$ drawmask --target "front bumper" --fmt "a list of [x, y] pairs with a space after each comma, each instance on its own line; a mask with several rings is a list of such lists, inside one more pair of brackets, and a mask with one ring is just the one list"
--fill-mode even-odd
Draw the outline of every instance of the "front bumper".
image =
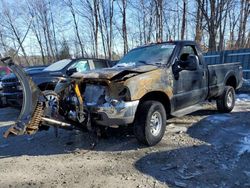
[[106, 103], [102, 105], [96, 106], [86, 105], [89, 110], [91, 114], [92, 120], [96, 123], [104, 126], [125, 125], [133, 123], [138, 105], [139, 104], [139, 100], [135, 100], [137, 101], [123, 102], [119, 102], [115, 104], [110, 103]]

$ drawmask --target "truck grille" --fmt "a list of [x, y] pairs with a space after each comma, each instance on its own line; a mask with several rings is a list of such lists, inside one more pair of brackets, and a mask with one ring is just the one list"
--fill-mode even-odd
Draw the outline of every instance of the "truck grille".
[[8, 93], [6, 92], [10, 93], [8, 92], [14, 92], [18, 91], [16, 86], [9, 86], [3, 85], [3, 92]]
[[13, 93], [18, 91], [17, 86], [21, 84], [19, 83], [17, 78], [9, 78], [7, 79], [3, 79], [2, 82], [3, 92], [6, 93]]
[[17, 82], [19, 81], [15, 78], [9, 78], [11, 79], [6, 79], [2, 80], [2, 83], [9, 83], [13, 82]]

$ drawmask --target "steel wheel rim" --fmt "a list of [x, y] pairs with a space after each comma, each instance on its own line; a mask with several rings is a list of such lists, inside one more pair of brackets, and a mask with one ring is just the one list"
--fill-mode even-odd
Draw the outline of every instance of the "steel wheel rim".
[[161, 130], [162, 126], [162, 115], [157, 111], [156, 111], [151, 115], [150, 122], [150, 131], [153, 136], [158, 136]]
[[233, 94], [230, 90], [227, 97], [227, 106], [230, 107], [233, 105]]
[[57, 108], [58, 104], [58, 100], [56, 96], [54, 95], [49, 95], [51, 94], [47, 95], [46, 94], [46, 98], [48, 101], [48, 106], [52, 109]]

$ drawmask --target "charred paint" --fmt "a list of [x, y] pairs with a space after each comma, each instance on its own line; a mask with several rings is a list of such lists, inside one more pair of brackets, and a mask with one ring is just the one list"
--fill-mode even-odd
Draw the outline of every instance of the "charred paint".
[[106, 85], [108, 88], [109, 94], [108, 92], [110, 98], [127, 101], [139, 100], [149, 92], [157, 91], [165, 93], [167, 97], [172, 98], [173, 94], [173, 90], [171, 86], [173, 85], [173, 79], [169, 69], [163, 67], [151, 66], [143, 66], [139, 68], [131, 68], [126, 70], [122, 69], [108, 69], [100, 71], [96, 71], [85, 74], [75, 74], [74, 77], [77, 78], [81, 78], [83, 83], [88, 83]]
[[160, 68], [143, 74], [141, 74], [136, 76], [130, 79], [126, 80], [124, 84], [130, 89], [131, 95], [131, 100], [138, 100], [142, 98], [145, 95], [150, 92], [157, 91], [165, 93], [169, 98], [171, 98], [173, 94], [172, 89], [170, 86], [170, 82], [168, 76], [167, 77], [168, 72], [164, 68]]

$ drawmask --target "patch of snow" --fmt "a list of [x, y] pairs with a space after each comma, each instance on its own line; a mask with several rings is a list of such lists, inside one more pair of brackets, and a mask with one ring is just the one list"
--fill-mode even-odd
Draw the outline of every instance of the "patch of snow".
[[167, 132], [170, 133], [180, 133], [187, 132], [187, 127], [181, 126], [176, 126], [176, 125], [171, 123], [171, 125], [170, 123], [167, 127]]
[[136, 66], [136, 63], [134, 62], [130, 62], [126, 63], [120, 63], [115, 65], [114, 67], [132, 67]]
[[243, 83], [245, 84], [249, 84], [250, 86], [250, 79], [244, 79], [243, 77]]
[[245, 153], [250, 153], [250, 135], [249, 135], [245, 137], [241, 140], [240, 141], [239, 150], [238, 154], [241, 155]]
[[4, 148], [9, 146], [9, 144], [2, 144], [1, 146], [0, 144], [0, 148]]
[[248, 94], [241, 94], [237, 95], [237, 97], [236, 101], [239, 101], [237, 102], [242, 101], [246, 101], [244, 102], [249, 101], [250, 103], [250, 95]]

